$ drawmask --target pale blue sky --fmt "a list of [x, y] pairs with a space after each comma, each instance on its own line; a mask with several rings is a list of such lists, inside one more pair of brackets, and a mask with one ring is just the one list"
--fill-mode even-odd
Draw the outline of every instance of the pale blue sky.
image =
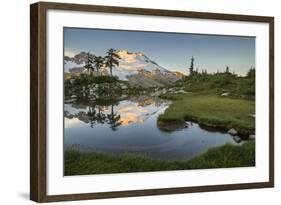
[[131, 52], [144, 52], [148, 57], [167, 69], [187, 73], [191, 57], [194, 56], [195, 60], [195, 68], [201, 69], [205, 69], [209, 72], [215, 72], [219, 69], [221, 72], [228, 65], [231, 71], [244, 76], [251, 66], [255, 66], [255, 38], [251, 37], [229, 36], [211, 35], [169, 33], [151, 32], [129, 31], [90, 29], [68, 28], [64, 28], [64, 39], [65, 55], [74, 55], [82, 51], [89, 51], [97, 55], [104, 56], [106, 52], [109, 48], [120, 49], [125, 49]]

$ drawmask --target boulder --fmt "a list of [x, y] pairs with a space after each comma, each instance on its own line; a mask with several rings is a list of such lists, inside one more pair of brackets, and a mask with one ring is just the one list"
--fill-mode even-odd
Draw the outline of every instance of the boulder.
[[228, 133], [232, 135], [237, 135], [239, 133], [233, 128], [232, 127], [229, 131], [228, 129]]
[[127, 94], [123, 94], [122, 93], [121, 98], [127, 98], [129, 96]]
[[237, 143], [239, 143], [243, 140], [238, 136], [233, 136], [233, 140]]
[[226, 92], [221, 94], [222, 97], [226, 97], [229, 96], [229, 93]]
[[187, 128], [188, 128], [192, 125], [188, 122], [185, 122], [185, 123], [184, 127]]
[[187, 93], [187, 92], [183, 90], [180, 90], [176, 92], [178, 93], [182, 93], [183, 94]]
[[93, 89], [89, 89], [89, 94], [92, 95], [94, 94], [95, 90]]
[[249, 139], [253, 139], [251, 140], [255, 139], [255, 135], [249, 135]]
[[71, 79], [70, 82], [72, 85], [75, 81], [75, 79]]
[[158, 96], [164, 93], [160, 92], [162, 91], [158, 91], [150, 94], [152, 95], [150, 96]]
[[65, 102], [63, 103], [71, 103], [76, 101], [73, 99], [68, 99], [63, 101]]

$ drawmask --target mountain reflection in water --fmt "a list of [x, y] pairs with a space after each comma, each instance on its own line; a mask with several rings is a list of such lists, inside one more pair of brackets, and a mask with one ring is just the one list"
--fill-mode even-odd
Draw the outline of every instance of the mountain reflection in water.
[[103, 102], [96, 102], [84, 104], [86, 102], [82, 102], [75, 104], [65, 104], [64, 114], [65, 118], [65, 128], [73, 126], [80, 121], [89, 124], [93, 128], [97, 124], [108, 124], [112, 130], [116, 131], [119, 126], [126, 126], [132, 123], [139, 123], [141, 124], [152, 115], [156, 114], [158, 111], [162, 110], [168, 106], [168, 102], [157, 98], [135, 98], [137, 99], [126, 100], [118, 102], [114, 101], [107, 101], [107, 105]]
[[216, 131], [210, 131], [203, 129], [196, 123], [190, 123], [189, 127], [171, 132], [167, 132], [160, 130], [157, 126], [157, 118], [168, 107], [170, 102], [158, 98], [148, 97], [135, 97], [129, 99], [120, 101], [108, 100], [91, 101], [87, 100], [77, 100], [73, 102], [64, 104], [64, 148], [77, 147], [81, 151], [91, 151], [106, 152], [118, 154], [120, 153], [129, 152], [140, 154], [144, 154], [155, 158], [166, 159], [188, 159], [205, 152], [211, 147], [221, 146], [226, 143], [237, 144], [229, 134]]

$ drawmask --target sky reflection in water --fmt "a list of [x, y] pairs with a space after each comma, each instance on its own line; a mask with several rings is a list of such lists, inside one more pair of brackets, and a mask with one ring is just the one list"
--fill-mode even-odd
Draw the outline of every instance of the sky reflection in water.
[[65, 125], [64, 136], [64, 142], [65, 148], [74, 147], [82, 151], [94, 151], [115, 153], [117, 154], [126, 152], [130, 152], [140, 154], [145, 154], [152, 157], [162, 159], [189, 159], [195, 156], [206, 152], [208, 148], [222, 145], [226, 143], [237, 144], [228, 133], [224, 133], [204, 130], [197, 123], [189, 123], [189, 127], [179, 130], [171, 132], [167, 132], [160, 130], [157, 126], [157, 118], [159, 114], [163, 113], [168, 106], [170, 102], [155, 98], [145, 98], [143, 97], [106, 104], [100, 103], [75, 103], [65, 104], [65, 114], [64, 121]]

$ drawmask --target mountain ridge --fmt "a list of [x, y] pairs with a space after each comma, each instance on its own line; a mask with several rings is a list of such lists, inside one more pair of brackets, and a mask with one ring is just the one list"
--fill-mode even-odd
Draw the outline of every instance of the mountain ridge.
[[[117, 76], [120, 80], [127, 81], [132, 84], [139, 85], [144, 87], [159, 86], [163, 86], [174, 82], [183, 78], [185, 75], [179, 72], [171, 71], [161, 66], [156, 62], [152, 60], [148, 57], [142, 52], [130, 52], [126, 50], [117, 50], [115, 53], [120, 57], [119, 61], [119, 65], [113, 68], [113, 76]], [[87, 71], [84, 67], [86, 63], [87, 59], [87, 53], [82, 51], [73, 57], [64, 56], [64, 71], [71, 74], [76, 75], [82, 73], [86, 73]], [[99, 70], [102, 75], [109, 75], [109, 69], [104, 66]]]

